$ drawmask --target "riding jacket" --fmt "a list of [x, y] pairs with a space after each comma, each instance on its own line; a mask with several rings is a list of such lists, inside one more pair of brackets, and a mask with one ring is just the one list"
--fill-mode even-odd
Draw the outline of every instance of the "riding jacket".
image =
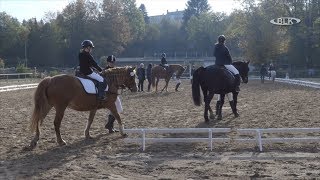
[[232, 64], [232, 59], [228, 49], [223, 43], [217, 43], [216, 45], [215, 43], [214, 54], [214, 55], [216, 58], [215, 64], [218, 65], [228, 65]]
[[93, 67], [99, 71], [100, 73], [102, 70], [102, 68], [95, 62], [93, 57], [90, 53], [83, 50], [79, 53], [79, 60], [80, 72], [85, 75], [93, 74], [91, 73], [93, 72], [91, 68]]
[[167, 61], [165, 57], [162, 57], [161, 60], [161, 64], [163, 65], [167, 64]]

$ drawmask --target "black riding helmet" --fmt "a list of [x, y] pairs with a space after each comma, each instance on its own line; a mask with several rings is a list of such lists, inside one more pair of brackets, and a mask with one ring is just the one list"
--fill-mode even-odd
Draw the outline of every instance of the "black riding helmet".
[[166, 56], [165, 52], [164, 54], [163, 52], [161, 56], [165, 58]]
[[116, 57], [113, 55], [107, 57], [107, 62], [110, 62], [114, 63], [116, 61]]
[[90, 40], [84, 40], [81, 44], [81, 45], [83, 48], [90, 47], [94, 48], [93, 42]]
[[218, 38], [218, 42], [220, 43], [224, 43], [226, 39], [224, 35], [220, 35]]

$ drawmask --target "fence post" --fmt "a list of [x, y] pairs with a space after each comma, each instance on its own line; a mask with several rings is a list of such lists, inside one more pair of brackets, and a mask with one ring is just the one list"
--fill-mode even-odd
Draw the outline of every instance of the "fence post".
[[262, 150], [262, 144], [261, 133], [259, 129], [256, 130], [257, 135], [256, 139], [257, 137], [257, 142], [259, 147], [260, 153]]
[[209, 129], [209, 143], [210, 143], [209, 145], [211, 152], [213, 148], [213, 144], [212, 133], [212, 129]]

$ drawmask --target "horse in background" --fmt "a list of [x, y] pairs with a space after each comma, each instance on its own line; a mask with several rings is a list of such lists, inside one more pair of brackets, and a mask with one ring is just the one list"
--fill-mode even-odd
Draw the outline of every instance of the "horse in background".
[[[235, 78], [234, 75], [223, 66], [219, 66], [213, 65], [214, 66], [209, 66], [205, 68], [204, 67], [200, 67], [195, 71], [193, 75], [192, 92], [193, 101], [196, 106], [201, 106], [201, 101], [200, 86], [203, 93], [205, 105], [204, 116], [205, 122], [209, 122], [208, 111], [210, 112], [210, 118], [214, 120], [214, 115], [212, 110], [210, 106], [210, 103], [215, 94], [220, 94], [221, 100], [217, 102], [216, 107], [218, 119], [222, 119], [222, 107], [224, 103], [224, 98], [225, 94], [232, 93], [231, 100], [229, 98], [231, 108], [235, 116], [238, 117], [239, 115], [237, 111], [237, 97], [239, 92], [236, 92]], [[251, 61], [245, 62], [241, 61], [237, 61], [232, 63], [239, 72], [240, 75], [243, 82], [246, 83], [248, 82], [249, 62]]]
[[60, 129], [60, 125], [67, 107], [77, 111], [90, 111], [89, 117], [84, 134], [86, 139], [90, 138], [89, 130], [94, 118], [95, 114], [98, 109], [106, 108], [109, 109], [116, 119], [120, 127], [120, 132], [122, 136], [126, 136], [123, 131], [122, 122], [115, 103], [118, 95], [117, 91], [119, 87], [124, 86], [131, 90], [132, 92], [136, 92], [137, 88], [135, 80], [135, 68], [129, 67], [123, 67], [119, 68], [114, 68], [103, 71], [101, 75], [107, 80], [109, 88], [106, 94], [106, 100], [104, 101], [98, 100], [95, 94], [87, 94], [79, 79], [74, 76], [68, 75], [59, 75], [43, 79], [39, 84], [34, 95], [34, 107], [30, 127], [32, 131], [36, 133], [30, 144], [30, 148], [33, 149], [37, 144], [40, 134], [39, 127], [50, 110], [54, 107], [56, 112], [54, 122], [54, 124], [58, 145], [64, 145], [67, 143], [61, 138]]
[[181, 82], [180, 83], [180, 78], [182, 74], [185, 70], [186, 68], [181, 65], [177, 64], [170, 64], [166, 69], [163, 67], [158, 65], [158, 66], [153, 67], [151, 71], [151, 75], [152, 87], [156, 87], [156, 93], [158, 90], [158, 85], [159, 79], [165, 79], [166, 84], [161, 91], [161, 92], [165, 89], [167, 91], [168, 84], [170, 80], [174, 73], [177, 82], [175, 90], [178, 91], [178, 88]]

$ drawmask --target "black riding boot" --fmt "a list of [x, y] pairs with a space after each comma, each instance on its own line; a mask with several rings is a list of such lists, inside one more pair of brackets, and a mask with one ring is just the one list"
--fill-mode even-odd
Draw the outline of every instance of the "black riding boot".
[[109, 133], [120, 132], [118, 130], [114, 129], [114, 125], [115, 117], [111, 114], [109, 114], [108, 117], [108, 121], [106, 125], [105, 124], [105, 128], [109, 130]]
[[97, 89], [98, 89], [98, 93], [97, 96], [98, 94], [98, 99], [104, 101], [102, 100], [106, 100], [105, 96], [105, 92], [106, 84], [105, 86], [104, 82], [98, 82]]
[[233, 100], [228, 102], [230, 103], [230, 106], [231, 107], [233, 114], [236, 116], [234, 117], [239, 117], [239, 115], [237, 111], [235, 101]]
[[181, 83], [177, 83], [175, 89], [175, 91], [178, 91], [178, 89]]
[[237, 74], [235, 76], [235, 91], [238, 92], [240, 91], [240, 88], [239, 88], [241, 80], [240, 81], [240, 76], [241, 75]]

